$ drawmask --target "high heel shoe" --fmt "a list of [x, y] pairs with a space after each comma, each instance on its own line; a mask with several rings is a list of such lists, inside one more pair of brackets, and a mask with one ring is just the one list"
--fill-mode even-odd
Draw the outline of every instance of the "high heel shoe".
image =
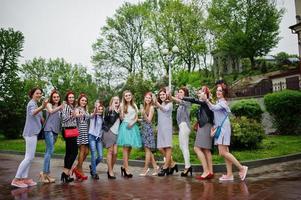
[[187, 177], [190, 172], [190, 176], [192, 176], [192, 167], [190, 166], [189, 168], [184, 170], [185, 171], [181, 173], [182, 178], [183, 177]]
[[76, 175], [76, 179], [79, 180], [86, 180], [89, 178], [86, 176], [82, 175], [76, 167], [75, 168], [74, 167], [72, 171], [72, 175], [75, 174]]
[[154, 168], [154, 173], [153, 171], [152, 176], [157, 176], [160, 168], [158, 165], [155, 170]]
[[160, 173], [159, 171], [158, 176], [162, 176], [169, 175], [169, 168], [164, 169], [162, 166]]
[[172, 167], [171, 167], [169, 171], [169, 175], [173, 175], [174, 171], [178, 172], [178, 165], [176, 164]]
[[45, 183], [49, 183], [51, 182], [47, 179], [46, 174], [45, 174], [42, 172], [40, 172], [39, 177], [39, 182]]
[[127, 173], [125, 168], [123, 167], [121, 167], [121, 175], [128, 178], [132, 178], [133, 176], [133, 175], [129, 173], [130, 174]]
[[61, 177], [61, 181], [64, 183], [68, 183], [73, 181], [75, 180], [68, 175], [63, 172], [62, 171]]
[[109, 172], [107, 172], [108, 179], [116, 179], [116, 177], [115, 176], [111, 176]]
[[139, 176], [146, 176], [150, 170], [148, 167], [147, 170], [144, 171], [144, 173], [140, 173]]
[[47, 173], [46, 176], [46, 177], [50, 183], [54, 183], [55, 182], [55, 178], [50, 177]]

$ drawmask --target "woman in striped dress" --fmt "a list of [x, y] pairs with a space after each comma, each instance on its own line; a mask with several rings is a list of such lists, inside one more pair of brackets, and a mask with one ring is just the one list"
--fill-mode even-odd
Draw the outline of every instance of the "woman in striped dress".
[[87, 176], [84, 176], [83, 170], [82, 167], [84, 161], [89, 153], [89, 147], [88, 132], [90, 116], [88, 112], [87, 106], [88, 100], [87, 96], [85, 94], [81, 94], [78, 99], [78, 106], [75, 111], [77, 119], [77, 126], [79, 131], [79, 135], [77, 139], [77, 143], [79, 151], [78, 158], [78, 162], [76, 167], [74, 171], [78, 179], [85, 180], [87, 179]]

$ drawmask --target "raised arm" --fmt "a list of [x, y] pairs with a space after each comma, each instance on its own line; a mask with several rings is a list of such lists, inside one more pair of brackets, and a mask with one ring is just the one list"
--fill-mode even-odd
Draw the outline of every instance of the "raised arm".
[[146, 122], [151, 123], [154, 113], [154, 107], [152, 106], [151, 105], [149, 115], [147, 115], [144, 111], [143, 113], [143, 117]]
[[72, 112], [73, 112], [71, 108], [69, 107], [71, 106], [65, 105], [62, 112], [62, 121], [63, 123], [67, 122], [71, 120], [73, 120], [74, 117]]
[[28, 108], [29, 114], [33, 116], [37, 115], [37, 114], [43, 110], [46, 106], [46, 105], [48, 102], [49, 101], [44, 101], [40, 107], [36, 108], [36, 106], [33, 102], [29, 103]]
[[198, 100], [198, 99], [191, 97], [183, 97], [183, 99], [181, 100], [186, 101], [196, 104], [203, 106], [207, 103], [206, 102]]
[[59, 106], [53, 109], [52, 110], [52, 106], [51, 103], [47, 103], [46, 109], [49, 114], [50, 112], [50, 114], [58, 112], [60, 110], [62, 110], [63, 106], [63, 104], [62, 104]]

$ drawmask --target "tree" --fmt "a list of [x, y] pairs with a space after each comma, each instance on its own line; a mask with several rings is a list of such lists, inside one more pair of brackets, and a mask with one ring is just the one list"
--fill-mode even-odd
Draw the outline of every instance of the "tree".
[[223, 51], [231, 55], [235, 55], [242, 58], [249, 58], [253, 69], [255, 66], [255, 57], [265, 55], [274, 47], [275, 47], [280, 39], [279, 34], [279, 26], [284, 10], [276, 8], [276, 0], [212, 0], [211, 4], [208, 9], [209, 15], [207, 23], [215, 37], [216, 41], [216, 46], [219, 51]]
[[18, 63], [18, 59], [20, 55], [23, 48], [24, 38], [23, 34], [18, 31], [14, 31], [12, 28], [6, 29], [1, 28], [0, 31], [0, 125], [0, 133], [9, 138], [16, 138], [20, 136], [23, 128], [24, 122], [24, 114], [26, 102], [26, 94], [23, 93], [24, 88], [24, 84], [19, 80], [18, 74], [19, 70]]
[[12, 28], [6, 29], [1, 28], [0, 31], [0, 98], [6, 99], [6, 97], [10, 97], [12, 94], [12, 85], [17, 79], [18, 67], [17, 62], [23, 48], [24, 38], [24, 37], [22, 33], [18, 31], [14, 31]]
[[35, 58], [31, 61], [28, 61], [23, 65], [21, 70], [23, 74], [25, 80], [30, 80], [41, 87], [46, 90], [44, 91], [46, 96], [48, 96], [51, 90], [55, 88], [60, 92], [62, 98], [64, 98], [64, 94], [69, 90], [74, 91], [76, 95], [83, 93], [87, 94], [89, 101], [89, 105], [93, 105], [94, 101], [98, 98], [98, 92], [96, 83], [93, 81], [92, 76], [87, 71], [86, 67], [79, 65], [73, 65], [67, 62], [63, 59], [49, 59], [48, 61], [43, 58]]

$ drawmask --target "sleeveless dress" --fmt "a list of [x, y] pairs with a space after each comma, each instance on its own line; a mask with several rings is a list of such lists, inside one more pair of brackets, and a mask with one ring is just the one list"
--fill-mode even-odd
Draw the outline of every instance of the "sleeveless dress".
[[141, 132], [142, 138], [143, 146], [148, 148], [152, 150], [153, 152], [156, 148], [155, 139], [153, 130], [152, 125], [152, 124], [144, 120], [141, 122], [142, 128]]
[[77, 126], [79, 131], [79, 135], [77, 139], [77, 145], [87, 145], [89, 144], [88, 135], [89, 124], [90, 116], [88, 112], [81, 108], [78, 108], [80, 112], [84, 114], [83, 117], [77, 118]]
[[140, 132], [136, 122], [131, 128], [128, 128], [128, 124], [133, 121], [137, 113], [135, 109], [131, 106], [128, 106], [128, 113], [126, 113], [122, 122], [119, 127], [118, 134], [117, 142], [118, 146], [121, 146], [138, 148], [142, 147]]

